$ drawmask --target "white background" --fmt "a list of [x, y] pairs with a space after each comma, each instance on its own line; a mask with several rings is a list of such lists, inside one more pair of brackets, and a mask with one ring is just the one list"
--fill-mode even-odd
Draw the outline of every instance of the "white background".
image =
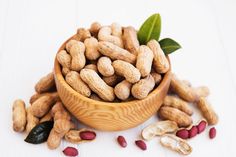
[[[235, 60], [236, 12], [236, 0], [139, 0], [135, 1], [121, 0], [117, 1], [105, 0], [94, 1], [90, 0], [79, 1], [73, 0], [41, 0], [37, 1], [31, 0], [0, 0], [0, 87], [1, 91], [0, 96], [0, 156], [9, 157], [17, 156], [22, 157], [32, 156], [36, 157], [47, 156], [64, 156], [61, 152], [64, 147], [71, 144], [64, 143], [56, 150], [52, 151], [47, 149], [45, 144], [37, 145], [31, 145], [24, 142], [25, 135], [12, 132], [11, 113], [12, 102], [17, 98], [21, 98], [28, 102], [29, 98], [34, 92], [33, 87], [39, 78], [53, 69], [53, 61], [57, 50], [62, 42], [73, 34], [78, 27], [87, 27], [94, 21], [98, 21], [105, 25], [115, 21], [123, 25], [132, 25], [138, 28], [143, 21], [150, 15], [157, 12], [161, 13], [162, 19], [162, 31], [161, 38], [168, 37], [172, 37], [182, 45], [182, 49], [171, 55], [171, 59], [173, 71], [178, 74], [181, 78], [190, 80], [195, 85], [207, 85], [212, 90], [209, 99], [220, 117], [220, 121], [217, 127], [217, 137], [213, 140], [209, 140], [207, 131], [193, 139], [189, 140], [190, 145], [194, 148], [191, 156], [236, 156], [235, 142], [236, 124], [235, 120], [236, 104], [234, 99], [236, 95], [236, 64]], [[162, 147], [159, 143], [158, 137], [147, 143], [148, 147], [147, 151], [143, 152], [134, 145], [134, 141], [140, 138], [139, 135], [142, 128], [151, 122], [156, 121], [156, 115], [147, 122], [139, 127], [121, 132], [98, 132], [97, 140], [91, 143], [72, 146], [78, 147], [81, 157], [108, 157], [133, 156], [137, 157], [148, 156], [160, 156], [164, 157], [177, 156], [179, 155]], [[119, 135], [124, 135], [128, 142], [128, 147], [124, 149], [118, 146], [115, 139]], [[200, 117], [197, 112], [194, 116], [195, 123]]]

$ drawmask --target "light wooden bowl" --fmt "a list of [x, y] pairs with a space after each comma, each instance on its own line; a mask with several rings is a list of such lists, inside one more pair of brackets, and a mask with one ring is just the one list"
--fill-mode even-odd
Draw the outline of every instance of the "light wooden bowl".
[[[133, 100], [128, 102], [124, 102], [118, 103], [97, 101], [86, 97], [78, 93], [74, 90], [66, 83], [64, 78], [61, 72], [61, 68], [59, 64], [55, 58], [54, 68], [54, 72], [57, 90], [60, 97], [65, 106], [78, 120], [91, 127], [99, 130], [110, 131], [118, 131], [127, 129], [132, 128], [144, 122], [154, 114], [156, 114], [162, 103], [164, 98], [166, 95], [169, 88], [171, 77], [171, 72], [169, 71], [165, 74], [161, 82], [158, 87], [151, 92], [148, 97], [142, 100]], [[60, 47], [59, 51], [65, 49], [65, 45], [67, 41], [74, 37], [71, 37]]]

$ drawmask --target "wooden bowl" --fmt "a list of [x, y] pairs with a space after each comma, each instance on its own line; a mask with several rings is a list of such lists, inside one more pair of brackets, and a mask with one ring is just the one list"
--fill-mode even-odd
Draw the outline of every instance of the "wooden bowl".
[[[165, 74], [161, 82], [158, 87], [151, 92], [145, 99], [139, 100], [134, 100], [127, 102], [115, 103], [117, 102], [107, 102], [97, 101], [86, 97], [80, 94], [74, 90], [66, 83], [61, 71], [61, 67], [55, 58], [54, 71], [56, 86], [60, 97], [65, 106], [78, 120], [91, 127], [99, 130], [108, 131], [118, 131], [128, 129], [137, 126], [145, 121], [149, 118], [154, 114], [156, 114], [162, 103], [164, 98], [168, 91], [170, 83], [171, 78], [171, 74], [170, 70]], [[59, 51], [65, 49], [65, 45], [73, 36], [60, 47]]]

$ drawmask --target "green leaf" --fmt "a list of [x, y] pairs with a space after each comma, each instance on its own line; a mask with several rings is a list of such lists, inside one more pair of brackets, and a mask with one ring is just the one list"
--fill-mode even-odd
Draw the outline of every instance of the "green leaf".
[[169, 38], [166, 38], [159, 41], [159, 42], [162, 49], [166, 55], [170, 54], [175, 51], [181, 48], [180, 44], [175, 41], [174, 40]]
[[160, 14], [154, 14], [151, 16], [143, 23], [138, 32], [138, 39], [140, 43], [141, 44], [145, 44], [152, 39], [154, 39], [158, 41], [160, 36], [161, 28], [161, 18]]
[[46, 121], [44, 122], [43, 122], [35, 126], [30, 132], [26, 138], [25, 141], [26, 142], [34, 144], [39, 144], [44, 142], [47, 141], [49, 135], [52, 128], [53, 128], [53, 123], [54, 125], [53, 121]]

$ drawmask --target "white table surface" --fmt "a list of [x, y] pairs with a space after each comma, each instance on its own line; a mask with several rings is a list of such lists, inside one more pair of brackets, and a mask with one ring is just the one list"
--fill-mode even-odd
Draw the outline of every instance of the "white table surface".
[[[115, 1], [101, 0], [97, 1], [87, 0], [83, 1], [69, 0], [0, 0], [0, 87], [1, 91], [0, 96], [0, 122], [1, 126], [0, 131], [0, 156], [9, 157], [17, 156], [22, 157], [35, 156], [33, 157], [52, 156], [64, 156], [61, 152], [63, 148], [70, 145], [65, 142], [56, 150], [52, 151], [48, 149], [46, 145], [42, 144], [37, 146], [28, 144], [24, 142], [25, 135], [13, 132], [12, 127], [11, 114], [12, 102], [17, 98], [21, 98], [27, 102], [34, 91], [33, 87], [39, 78], [48, 72], [53, 68], [53, 62], [55, 54], [61, 43], [75, 32], [77, 27], [87, 27], [94, 21], [98, 21], [104, 24], [109, 24], [114, 21], [118, 22], [123, 25], [132, 25], [138, 28], [143, 21], [150, 15], [156, 12], [160, 12], [162, 17], [162, 32], [161, 37], [171, 37], [177, 40], [181, 44], [183, 48], [177, 52], [171, 55], [171, 59], [173, 71], [181, 77], [189, 80], [195, 85], [205, 85], [209, 86], [211, 93], [209, 99], [217, 112], [220, 118], [219, 124], [216, 126], [217, 130], [217, 137], [213, 140], [209, 140], [207, 131], [193, 139], [188, 141], [193, 148], [192, 157], [207, 156], [235, 156], [236, 128], [235, 116], [236, 112], [236, 104], [234, 99], [236, 95], [236, 70], [235, 51], [236, 23], [235, 19], [236, 11], [236, 0], [143, 0], [133, 1], [123, 0]], [[151, 141], [147, 142], [148, 147], [147, 151], [141, 151], [134, 145], [134, 141], [140, 138], [139, 135], [143, 127], [152, 122], [156, 121], [156, 116], [154, 116], [144, 124], [132, 129], [120, 132], [103, 132], [97, 131], [97, 140], [91, 143], [87, 143], [73, 146], [78, 147], [81, 157], [110, 157], [133, 156], [137, 157], [148, 156], [155, 156], [170, 157], [179, 155], [162, 147], [159, 143], [159, 139], [156, 138]], [[117, 135], [124, 135], [128, 142], [128, 146], [125, 150], [117, 145], [116, 140]], [[201, 117], [196, 113], [193, 117], [195, 122]]]

